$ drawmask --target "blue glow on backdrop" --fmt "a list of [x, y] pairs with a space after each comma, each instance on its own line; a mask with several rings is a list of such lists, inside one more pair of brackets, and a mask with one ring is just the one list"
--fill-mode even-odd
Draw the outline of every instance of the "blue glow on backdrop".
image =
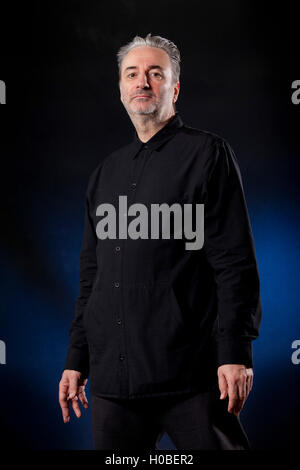
[[[41, 257], [34, 260], [43, 264], [44, 279], [36, 279], [34, 264], [32, 273], [28, 266], [16, 267], [6, 253], [2, 255], [4, 272], [2, 301], [6, 314], [2, 319], [2, 333], [7, 345], [7, 365], [0, 370], [6, 386], [2, 392], [2, 401], [13, 403], [13, 421], [11, 407], [3, 407], [2, 416], [14, 440], [26, 448], [68, 448], [85, 449], [92, 448], [90, 413], [84, 411], [79, 421], [73, 414], [70, 425], [63, 424], [57, 399], [57, 383], [62, 371], [68, 340], [67, 332], [73, 315], [74, 302], [77, 292], [79, 251], [81, 242], [83, 219], [83, 204], [76, 208], [63, 204], [63, 193], [58, 193], [50, 200], [46, 211], [35, 201], [35, 225], [28, 221], [31, 228], [31, 242]], [[293, 422], [294, 409], [274, 417], [274, 407], [282, 409], [282, 394], [287, 394], [290, 400], [293, 395], [297, 409], [297, 392], [288, 388], [292, 379], [300, 380], [297, 368], [291, 361], [291, 345], [299, 330], [299, 318], [297, 309], [298, 279], [298, 265], [296, 261], [299, 250], [298, 227], [294, 216], [296, 209], [289, 201], [280, 200], [272, 206], [262, 203], [260, 207], [249, 207], [249, 212], [255, 214], [252, 221], [261, 281], [263, 312], [261, 335], [254, 343], [255, 378], [253, 395], [249, 396], [247, 405], [240, 416], [248, 430], [253, 445], [259, 446], [274, 437], [274, 425], [278, 433], [285, 421]], [[258, 433], [254, 417], [259, 412], [266, 418], [260, 424]], [[160, 444], [160, 448], [174, 448], [166, 435]], [[286, 429], [286, 440], [292, 438]]]

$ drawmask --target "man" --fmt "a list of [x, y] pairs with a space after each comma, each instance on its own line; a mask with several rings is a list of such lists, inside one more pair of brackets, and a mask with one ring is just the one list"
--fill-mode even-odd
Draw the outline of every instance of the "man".
[[[180, 55], [175, 43], [150, 33], [145, 38], [137, 37], [118, 51], [119, 84], [121, 100], [135, 128], [133, 141], [105, 158], [90, 175], [86, 196], [85, 225], [80, 258], [80, 281], [75, 316], [70, 329], [70, 342], [65, 366], [59, 387], [59, 396], [64, 422], [68, 422], [70, 403], [77, 417], [82, 416], [78, 401], [88, 408], [85, 386], [90, 375], [93, 435], [96, 449], [153, 449], [166, 430], [177, 449], [250, 449], [249, 442], [240, 422], [239, 414], [252, 387], [253, 375], [252, 340], [258, 336], [261, 317], [260, 288], [253, 239], [237, 160], [228, 142], [216, 134], [186, 126], [175, 107], [179, 92]], [[169, 236], [149, 237], [145, 234], [145, 217], [138, 220], [143, 235], [138, 236], [136, 219], [128, 232], [124, 231], [124, 221], [136, 214], [136, 204], [142, 204], [150, 211], [159, 204], [186, 206], [204, 205], [204, 243], [200, 249], [186, 249], [186, 239], [175, 236], [175, 224]], [[126, 196], [129, 209], [119, 206], [121, 196]]]

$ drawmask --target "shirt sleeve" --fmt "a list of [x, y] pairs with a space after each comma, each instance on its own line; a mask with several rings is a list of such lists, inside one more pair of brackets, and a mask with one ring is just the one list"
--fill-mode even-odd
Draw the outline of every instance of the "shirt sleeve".
[[90, 203], [87, 189], [85, 200], [85, 212], [84, 227], [79, 264], [79, 292], [75, 304], [75, 315], [69, 330], [69, 345], [64, 368], [74, 370], [81, 372], [84, 376], [88, 377], [89, 373], [89, 351], [85, 331], [83, 324], [83, 319], [84, 311], [91, 293], [97, 269], [97, 263], [96, 250], [97, 240], [90, 213]]
[[215, 141], [210, 147], [212, 154], [212, 167], [205, 185], [204, 224], [204, 243], [203, 248], [208, 261], [214, 272], [217, 292], [218, 309], [215, 335], [218, 366], [225, 364], [243, 364], [247, 367], [253, 367], [252, 346], [252, 340], [258, 337], [261, 318], [260, 284], [253, 238], [243, 187], [239, 166], [235, 155], [231, 147], [224, 139]]

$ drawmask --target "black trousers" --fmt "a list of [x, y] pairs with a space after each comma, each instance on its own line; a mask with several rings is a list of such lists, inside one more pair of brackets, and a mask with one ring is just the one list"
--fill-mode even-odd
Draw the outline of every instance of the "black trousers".
[[209, 391], [182, 396], [152, 397], [148, 398], [125, 400], [91, 396], [92, 427], [95, 449], [124, 450], [131, 450], [144, 451], [155, 450], [158, 442], [166, 431], [177, 449], [220, 450], [251, 450], [249, 442], [239, 418], [227, 411], [228, 397], [224, 400], [219, 400], [220, 390], [216, 388]]

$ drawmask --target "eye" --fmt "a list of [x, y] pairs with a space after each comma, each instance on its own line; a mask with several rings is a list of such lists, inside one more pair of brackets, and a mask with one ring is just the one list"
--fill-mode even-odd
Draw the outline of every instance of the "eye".
[[127, 75], [125, 75], [129, 78], [131, 78], [135, 75], [137, 74], [135, 72], [131, 72]]
[[157, 72], [153, 72], [153, 75], [158, 76], [161, 78], [162, 78], [162, 75], [161, 74]]

